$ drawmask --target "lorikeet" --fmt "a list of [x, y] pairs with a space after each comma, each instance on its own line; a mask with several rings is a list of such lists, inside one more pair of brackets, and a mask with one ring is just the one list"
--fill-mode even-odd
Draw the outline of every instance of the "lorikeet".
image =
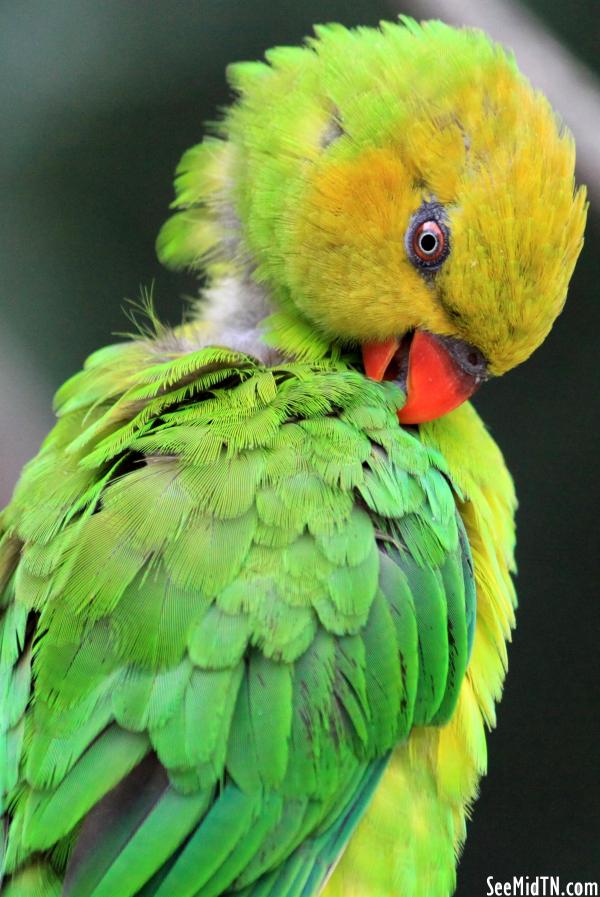
[[582, 239], [586, 195], [574, 187], [574, 145], [543, 97], [520, 75], [511, 56], [479, 32], [407, 20], [375, 29], [320, 27], [303, 48], [274, 48], [262, 63], [232, 65], [229, 80], [239, 95], [211, 137], [184, 155], [176, 177], [176, 212], [161, 232], [157, 246], [164, 263], [205, 272], [208, 282], [188, 322], [172, 331], [158, 324], [129, 341], [100, 350], [57, 394], [57, 424], [25, 471], [0, 522], [0, 796], [6, 834], [3, 860], [5, 897], [311, 897], [447, 897], [455, 885], [455, 860], [486, 761], [485, 727], [494, 724], [515, 608], [512, 571], [514, 492], [502, 456], [467, 399], [481, 382], [522, 362], [541, 343], [561, 309]]

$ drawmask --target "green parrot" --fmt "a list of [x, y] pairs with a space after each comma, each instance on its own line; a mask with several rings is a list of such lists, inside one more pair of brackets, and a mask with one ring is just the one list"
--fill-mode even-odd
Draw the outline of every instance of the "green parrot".
[[177, 172], [175, 212], [158, 237], [158, 254], [168, 266], [195, 270], [207, 280], [186, 323], [170, 330], [155, 320], [131, 340], [101, 349], [57, 393], [58, 422], [24, 472], [0, 521], [0, 806], [5, 832], [0, 863], [2, 897], [447, 897], [454, 889], [456, 859], [486, 760], [485, 728], [492, 726], [506, 668], [506, 643], [514, 622], [513, 558], [515, 496], [500, 452], [467, 399], [483, 381], [517, 366], [542, 342], [560, 311], [582, 242], [586, 205], [584, 189], [574, 189], [574, 144], [546, 101], [520, 74], [511, 55], [478, 32], [406, 19], [374, 29], [327, 25], [300, 48], [276, 47], [261, 62], [232, 65], [228, 77], [238, 96], [211, 135], [184, 155]]

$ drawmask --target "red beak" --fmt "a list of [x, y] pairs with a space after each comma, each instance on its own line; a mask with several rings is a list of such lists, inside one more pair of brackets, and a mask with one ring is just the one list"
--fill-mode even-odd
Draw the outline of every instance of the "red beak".
[[[456, 408], [472, 395], [488, 375], [486, 362], [481, 352], [462, 340], [437, 336], [424, 331], [416, 331], [410, 343], [405, 387], [407, 396], [406, 403], [398, 413], [399, 421], [403, 424], [418, 424], [438, 418]], [[402, 345], [398, 339], [393, 338], [384, 342], [365, 344], [362, 349], [365, 372], [373, 380], [394, 379], [393, 370], [401, 369], [403, 359], [398, 357], [402, 350]]]

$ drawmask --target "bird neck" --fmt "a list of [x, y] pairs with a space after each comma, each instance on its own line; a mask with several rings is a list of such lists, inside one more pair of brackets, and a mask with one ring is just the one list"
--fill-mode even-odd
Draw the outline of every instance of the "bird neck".
[[197, 348], [210, 345], [225, 346], [252, 356], [267, 365], [279, 364], [286, 359], [301, 359], [307, 361], [318, 361], [329, 355], [339, 356], [339, 350], [315, 330], [314, 325], [302, 316], [291, 302], [276, 301], [267, 287], [254, 281], [249, 272], [223, 275], [203, 290], [194, 308], [191, 322], [181, 329], [182, 337]]

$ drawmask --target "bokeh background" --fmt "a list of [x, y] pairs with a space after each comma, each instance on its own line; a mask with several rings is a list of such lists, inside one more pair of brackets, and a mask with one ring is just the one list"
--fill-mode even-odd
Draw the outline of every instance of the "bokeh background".
[[[213, 119], [230, 95], [223, 74], [227, 62], [260, 57], [270, 45], [298, 42], [317, 20], [369, 25], [402, 12], [450, 17], [452, 1], [396, 4], [382, 0], [279, 0], [154, 0], [3, 1], [0, 5], [0, 235], [0, 505], [8, 499], [20, 466], [36, 449], [50, 423], [53, 390], [94, 350], [127, 328], [122, 301], [154, 282], [157, 307], [164, 320], [179, 322], [183, 296], [196, 290], [193, 280], [161, 270], [154, 253], [154, 240], [172, 196], [172, 171], [183, 150], [201, 138], [203, 121]], [[598, 554], [598, 423], [600, 302], [598, 296], [599, 219], [593, 203], [584, 252], [573, 280], [568, 306], [545, 344], [526, 365], [483, 390], [475, 402], [503, 448], [517, 483], [519, 498], [519, 625], [510, 654], [510, 673], [496, 731], [490, 742], [490, 763], [459, 870], [458, 896], [473, 897], [487, 893], [486, 876], [551, 874], [572, 880], [600, 880], [599, 691], [600, 608]], [[599, 68], [600, 9], [597, 0], [528, 0], [528, 11], [540, 17], [530, 22], [544, 38], [538, 47], [536, 75], [554, 71], [556, 41], [592, 73]], [[454, 13], [480, 24], [507, 40], [496, 0], [463, 2]], [[576, 88], [566, 95], [565, 117], [581, 92], [593, 92], [595, 82], [575, 67]], [[571, 123], [589, 143], [592, 116]], [[518, 41], [523, 31], [508, 19]]]

